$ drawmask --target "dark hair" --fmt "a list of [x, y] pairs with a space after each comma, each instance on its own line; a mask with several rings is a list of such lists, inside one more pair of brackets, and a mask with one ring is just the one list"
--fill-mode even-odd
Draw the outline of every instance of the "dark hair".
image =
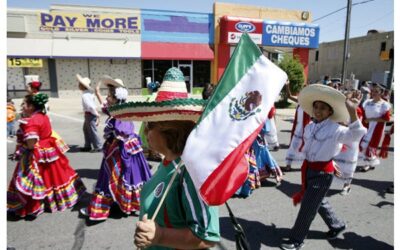
[[115, 98], [118, 102], [118, 104], [121, 104], [126, 102], [126, 100], [124, 99], [118, 99], [115, 94], [116, 94], [116, 87], [114, 85], [108, 84], [107, 85], [108, 89], [111, 94], [112, 94], [113, 98]]
[[166, 141], [166, 146], [175, 154], [181, 155], [185, 146], [188, 137], [190, 133], [193, 129], [196, 124], [192, 121], [178, 121], [176, 120], [174, 121], [149, 122], [148, 122], [146, 127], [145, 132], [146, 133], [151, 129], [157, 128], [165, 139]]
[[312, 106], [314, 107], [314, 106], [316, 102], [320, 102], [326, 104], [329, 108], [330, 112], [331, 110], [331, 115], [334, 114], [334, 110], [333, 109], [329, 104], [325, 102], [320, 100], [317, 100], [313, 102]]
[[207, 100], [212, 94], [214, 90], [214, 85], [210, 83], [206, 83], [204, 86], [202, 93], [202, 96], [203, 100]]
[[45, 105], [48, 101], [48, 97], [47, 95], [43, 93], [38, 93], [40, 94], [33, 94], [27, 95], [25, 96], [25, 100], [28, 105], [30, 105], [34, 106], [35, 111], [40, 110], [41, 112], [45, 112]]

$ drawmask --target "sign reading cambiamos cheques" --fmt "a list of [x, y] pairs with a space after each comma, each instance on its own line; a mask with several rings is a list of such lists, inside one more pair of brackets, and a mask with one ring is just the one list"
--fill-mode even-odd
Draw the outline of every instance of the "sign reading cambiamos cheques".
[[138, 15], [118, 15], [102, 14], [80, 13], [70, 13], [53, 12], [49, 13], [39, 13], [40, 31], [49, 31], [72, 32], [90, 32], [113, 33], [121, 33], [140, 34], [140, 19]]
[[265, 21], [263, 26], [263, 40], [262, 44], [268, 46], [280, 46], [284, 47], [307, 48], [318, 48], [319, 42], [319, 25], [300, 23], [280, 22], [274, 21]]

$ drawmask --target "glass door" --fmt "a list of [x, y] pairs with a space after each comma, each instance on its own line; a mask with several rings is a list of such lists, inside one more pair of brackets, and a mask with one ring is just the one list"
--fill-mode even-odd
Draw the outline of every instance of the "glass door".
[[192, 61], [190, 61], [190, 64], [186, 64], [178, 63], [178, 67], [182, 72], [184, 76], [185, 81], [188, 93], [192, 94], [193, 84], [193, 70]]

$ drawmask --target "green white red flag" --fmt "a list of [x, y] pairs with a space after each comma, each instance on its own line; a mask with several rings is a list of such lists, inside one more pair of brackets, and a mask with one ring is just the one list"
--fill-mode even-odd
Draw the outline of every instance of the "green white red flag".
[[191, 177], [203, 200], [209, 205], [221, 205], [234, 194], [247, 178], [248, 172], [248, 162], [244, 154], [251, 145], [262, 127], [274, 102], [279, 94], [287, 79], [286, 73], [266, 58], [257, 46], [251, 39], [248, 34], [243, 34], [239, 43], [233, 54], [223, 75], [196, 126], [189, 136], [183, 153], [181, 157]]

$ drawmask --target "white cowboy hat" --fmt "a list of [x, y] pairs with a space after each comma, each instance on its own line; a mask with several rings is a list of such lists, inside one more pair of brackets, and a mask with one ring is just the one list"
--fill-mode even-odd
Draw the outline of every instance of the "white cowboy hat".
[[90, 85], [91, 81], [88, 77], [83, 78], [80, 74], [76, 74], [76, 77], [79, 82], [89, 90], [93, 90], [92, 89]]
[[313, 112], [313, 105], [315, 101], [319, 101], [324, 102], [331, 106], [334, 113], [329, 117], [332, 121], [339, 122], [348, 122], [350, 118], [345, 103], [346, 98], [344, 94], [337, 90], [331, 87], [325, 85], [319, 84], [312, 84], [314, 85], [309, 85], [302, 89], [298, 96], [298, 100], [299, 104], [304, 111], [312, 116]]
[[123, 81], [120, 79], [114, 79], [107, 75], [103, 75], [100, 80], [104, 85], [111, 85], [115, 87], [123, 87], [125, 88]]
[[32, 82], [39, 82], [39, 75], [26, 75], [24, 76], [25, 80], [25, 84], [27, 85]]
[[155, 101], [151, 102], [129, 102], [122, 104], [111, 106], [109, 109], [111, 116], [120, 120], [129, 120], [150, 122], [176, 120], [190, 120], [196, 122], [202, 113], [206, 102], [205, 100], [199, 99], [188, 98], [187, 90], [183, 74], [178, 68], [174, 67], [168, 70], [165, 75], [162, 83], [158, 91]]

